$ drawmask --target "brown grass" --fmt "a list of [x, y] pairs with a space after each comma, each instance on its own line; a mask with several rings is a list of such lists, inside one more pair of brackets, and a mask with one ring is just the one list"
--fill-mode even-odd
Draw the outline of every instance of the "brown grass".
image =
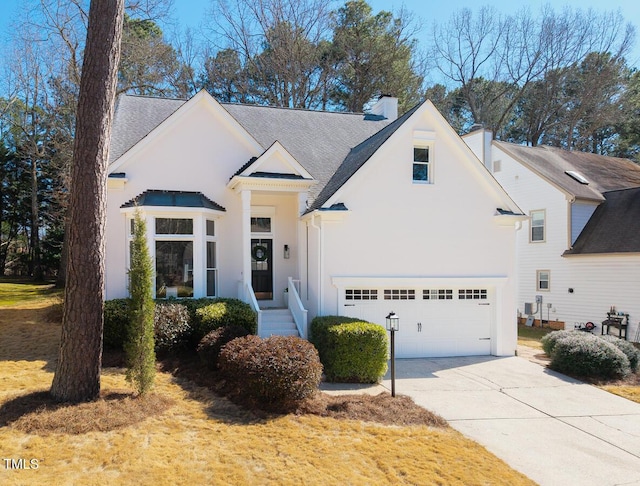
[[479, 446], [448, 427], [385, 425], [372, 422], [379, 408], [399, 407], [391, 412], [396, 416], [406, 412], [407, 420], [417, 410], [400, 396], [389, 404], [389, 397], [326, 397], [326, 410], [344, 419], [309, 414], [267, 415], [248, 411], [190, 380], [176, 370], [158, 373], [153, 394], [142, 399], [131, 397], [121, 368], [104, 368], [102, 378], [103, 398], [96, 402], [71, 406], [61, 406], [46, 402], [45, 392], [51, 384], [55, 364], [60, 326], [42, 321], [41, 308], [0, 309], [0, 446], [3, 458], [35, 460], [38, 470], [10, 469], [0, 462], [0, 484], [267, 484], [287, 485], [292, 484], [495, 484], [516, 485], [533, 483]]

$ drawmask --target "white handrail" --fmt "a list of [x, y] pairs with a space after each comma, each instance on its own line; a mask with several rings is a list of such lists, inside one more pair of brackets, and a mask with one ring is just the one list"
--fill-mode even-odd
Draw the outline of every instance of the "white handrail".
[[299, 296], [298, 287], [300, 280], [293, 280], [292, 277], [288, 277], [288, 308], [292, 315], [299, 333], [302, 338], [307, 339], [307, 315], [308, 311], [305, 309]]
[[239, 286], [242, 290], [241, 294], [239, 297], [251, 307], [257, 315], [257, 334], [260, 335], [262, 324], [262, 311], [259, 307], [259, 305], [252, 287], [249, 283], [243, 284], [241, 281]]

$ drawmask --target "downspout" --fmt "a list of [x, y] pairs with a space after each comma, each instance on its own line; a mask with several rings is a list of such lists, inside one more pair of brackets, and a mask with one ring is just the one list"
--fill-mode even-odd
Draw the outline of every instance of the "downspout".
[[323, 284], [322, 286], [323, 278], [323, 236], [322, 227], [323, 223], [320, 220], [320, 227], [315, 223], [316, 213], [314, 212], [311, 219], [311, 226], [318, 231], [318, 271], [317, 269], [318, 277], [318, 294], [317, 315], [323, 315], [321, 306], [323, 301]]

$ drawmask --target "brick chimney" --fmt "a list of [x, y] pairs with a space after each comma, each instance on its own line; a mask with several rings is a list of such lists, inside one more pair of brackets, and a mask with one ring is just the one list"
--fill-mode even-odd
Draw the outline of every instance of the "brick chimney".
[[379, 98], [375, 104], [371, 108], [371, 114], [382, 116], [391, 121], [397, 120], [398, 114], [398, 98], [388, 95], [383, 94]]

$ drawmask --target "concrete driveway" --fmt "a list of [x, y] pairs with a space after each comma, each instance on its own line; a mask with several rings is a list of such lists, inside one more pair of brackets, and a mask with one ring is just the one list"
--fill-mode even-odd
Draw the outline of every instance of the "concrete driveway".
[[[406, 359], [396, 360], [396, 393], [410, 396], [418, 404], [444, 417], [452, 427], [484, 446], [515, 469], [542, 485], [640, 485], [640, 405], [552, 371], [520, 357], [497, 358], [493, 357], [465, 357], [460, 358]], [[381, 384], [390, 390], [390, 373]]]

